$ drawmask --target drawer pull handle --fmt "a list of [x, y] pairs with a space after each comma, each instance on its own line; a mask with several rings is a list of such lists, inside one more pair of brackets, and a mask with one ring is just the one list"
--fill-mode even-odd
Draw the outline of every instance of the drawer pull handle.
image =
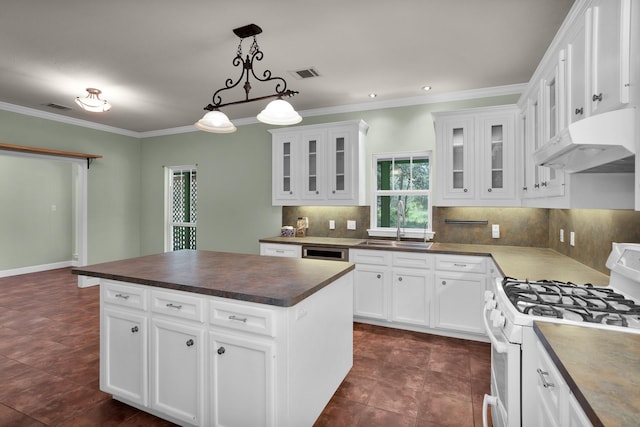
[[466, 268], [467, 266], [467, 264], [454, 263], [453, 265], [457, 267], [459, 267]]
[[245, 316], [244, 318], [236, 316], [237, 315], [230, 315], [228, 318], [231, 320], [239, 321], [245, 323], [247, 322], [247, 318]]
[[131, 332], [133, 333], [137, 333], [139, 330], [138, 326], [135, 326], [131, 328]]
[[166, 307], [170, 308], [174, 308], [180, 310], [182, 307], [182, 305], [176, 305], [171, 303], [167, 303], [166, 306]]
[[545, 389], [547, 388], [551, 388], [555, 387], [555, 384], [553, 383], [548, 382], [545, 377], [549, 375], [549, 373], [539, 368], [538, 367], [537, 372], [539, 375], [542, 382], [542, 384]]
[[116, 298], [121, 298], [125, 300], [128, 300], [130, 296], [131, 295], [127, 295], [121, 294], [120, 293], [115, 295]]
[[275, 250], [276, 253], [281, 253], [282, 254], [286, 252], [283, 250]]
[[190, 340], [186, 341], [186, 346], [189, 347], [193, 346], [194, 344], [194, 343], [193, 339], [188, 339]]
[[224, 354], [226, 350], [225, 349], [225, 348], [221, 346], [221, 347], [218, 348], [217, 353], [220, 355]]

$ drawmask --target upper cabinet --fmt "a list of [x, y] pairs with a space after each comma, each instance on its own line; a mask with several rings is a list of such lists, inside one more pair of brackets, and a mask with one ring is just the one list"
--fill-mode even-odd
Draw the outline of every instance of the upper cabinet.
[[515, 182], [516, 136], [515, 130], [517, 111], [516, 106], [499, 106], [433, 114], [436, 132], [436, 144], [437, 180], [438, 190], [435, 196], [435, 204], [441, 206], [509, 206], [518, 205]]
[[363, 120], [332, 123], [284, 128], [270, 131], [272, 135], [272, 204], [276, 206], [321, 205], [365, 205], [364, 146], [368, 126]]
[[[639, 91], [634, 91], [639, 82], [632, 81], [640, 75], [637, 71], [632, 72], [640, 63], [631, 62], [631, 41], [638, 30], [633, 28], [640, 22], [638, 5], [629, 0], [577, 0], [539, 65], [518, 103], [520, 110], [518, 135], [522, 158], [522, 169], [519, 178], [520, 195], [524, 205], [542, 207], [633, 208], [634, 189], [632, 167], [633, 146], [640, 149], [640, 138], [627, 129], [634, 129], [624, 109], [637, 106]], [[636, 173], [637, 186], [640, 194], [640, 181]], [[604, 131], [605, 123], [614, 132]], [[614, 139], [613, 134], [623, 135]]]

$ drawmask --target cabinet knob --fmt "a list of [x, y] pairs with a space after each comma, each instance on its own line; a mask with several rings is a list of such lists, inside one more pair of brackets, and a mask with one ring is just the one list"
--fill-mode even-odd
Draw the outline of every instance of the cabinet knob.
[[465, 188], [463, 190], [465, 193], [469, 191], [467, 190], [469, 189]]
[[443, 280], [441, 283], [442, 285], [446, 285], [447, 283], [447, 282]]
[[529, 189], [525, 186], [523, 187], [522, 188], [523, 191], [527, 191]]
[[401, 277], [399, 277], [398, 280], [400, 282], [404, 279]]
[[319, 191], [316, 191], [315, 194], [319, 194]]
[[600, 94], [594, 94], [592, 97], [592, 101], [602, 101], [603, 95], [602, 97], [602, 93], [598, 93]]
[[487, 191], [489, 192], [492, 192], [492, 189], [490, 188], [489, 187]]
[[131, 332], [133, 333], [137, 333], [139, 330], [140, 329], [136, 326], [135, 326], [131, 328]]
[[584, 111], [582, 107], [580, 108], [576, 108], [575, 111], [575, 115], [583, 115]]
[[333, 190], [332, 193], [335, 194], [336, 192], [337, 191]]
[[193, 339], [188, 339], [190, 340], [186, 341], [186, 346], [189, 347], [193, 346], [194, 344], [194, 343]]
[[545, 181], [541, 183], [542, 188], [543, 187], [546, 187], [548, 183]]
[[377, 277], [379, 280], [381, 278], [381, 274], [377, 274], [376, 278]]
[[289, 194], [292, 195], [293, 195], [293, 191], [290, 191]]
[[221, 346], [217, 349], [217, 353], [220, 355], [224, 354], [226, 350], [225, 349], [225, 348]]

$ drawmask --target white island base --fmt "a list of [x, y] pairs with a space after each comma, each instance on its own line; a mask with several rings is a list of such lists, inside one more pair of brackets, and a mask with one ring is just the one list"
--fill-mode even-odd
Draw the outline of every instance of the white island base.
[[175, 423], [186, 426], [256, 427], [261, 426], [296, 427], [312, 426], [352, 366], [353, 358], [353, 272], [349, 272], [291, 307], [274, 306], [101, 278], [100, 388], [122, 402]]

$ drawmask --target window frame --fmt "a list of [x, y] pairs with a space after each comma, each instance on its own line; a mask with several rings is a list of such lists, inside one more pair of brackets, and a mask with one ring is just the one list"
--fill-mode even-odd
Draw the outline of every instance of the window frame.
[[[381, 153], [372, 154], [371, 173], [371, 192], [370, 215], [370, 227], [367, 231], [370, 237], [397, 237], [397, 226], [391, 227], [377, 227], [378, 196], [427, 196], [428, 204], [428, 222], [425, 227], [417, 228], [401, 227], [401, 237], [406, 238], [431, 240], [435, 234], [432, 230], [433, 192], [432, 193], [433, 184], [432, 177], [433, 155], [431, 150], [415, 152]], [[413, 164], [413, 158], [427, 158], [429, 163], [429, 189], [425, 190], [416, 190], [412, 189], [404, 190], [378, 190], [377, 185], [377, 170], [378, 162], [382, 160], [385, 161], [406, 160], [408, 157]]]
[[[197, 235], [197, 207], [196, 210], [196, 222], [173, 222], [173, 177], [176, 172], [196, 172], [196, 184], [197, 182], [197, 164], [194, 165], [165, 166], [165, 215], [164, 222], [165, 226], [164, 241], [164, 252], [170, 252], [174, 251], [173, 244], [173, 227], [175, 226], [190, 227], [196, 230], [196, 237]], [[196, 185], [196, 193], [197, 191], [197, 183]]]

